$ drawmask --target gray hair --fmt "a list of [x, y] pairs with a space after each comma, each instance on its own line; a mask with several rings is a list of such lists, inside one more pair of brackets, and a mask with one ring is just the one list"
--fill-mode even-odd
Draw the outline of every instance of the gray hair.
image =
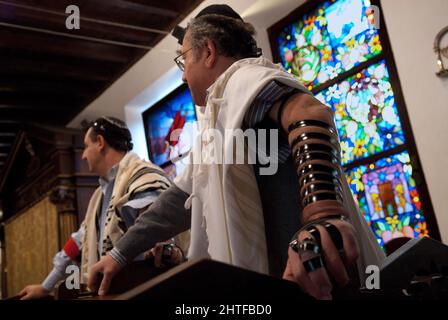
[[240, 20], [220, 15], [213, 14], [209, 14], [191, 20], [187, 28], [190, 32], [191, 38], [191, 46], [196, 57], [198, 51], [206, 44], [207, 39], [210, 39], [215, 45], [219, 54], [229, 57], [234, 57], [239, 59], [251, 57], [257, 57], [261, 55], [261, 49], [257, 48], [257, 44], [253, 36], [256, 33], [254, 27], [249, 23], [244, 22]]

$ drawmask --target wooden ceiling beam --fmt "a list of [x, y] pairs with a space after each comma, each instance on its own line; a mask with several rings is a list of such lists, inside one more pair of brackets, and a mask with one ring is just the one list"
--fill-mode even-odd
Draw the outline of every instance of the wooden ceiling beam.
[[0, 61], [2, 60], [11, 61], [11, 63], [21, 63], [24, 61], [31, 61], [37, 64], [46, 64], [52, 67], [62, 65], [69, 65], [74, 68], [78, 68], [87, 70], [98, 69], [107, 69], [106, 74], [112, 73], [122, 67], [123, 63], [107, 61], [100, 61], [78, 57], [72, 57], [68, 58], [60, 55], [54, 54], [32, 53], [28, 51], [18, 50], [11, 48], [6, 48], [0, 51]]
[[[145, 14], [152, 15], [157, 15], [170, 18], [176, 18], [179, 13], [170, 9], [157, 6], [153, 5], [149, 5], [144, 3], [139, 3], [138, 1], [116, 0], [108, 0], [108, 6], [114, 7], [118, 8], [122, 10], [131, 10]], [[100, 0], [91, 0], [90, 3], [92, 5], [104, 3]]]
[[36, 82], [33, 84], [29, 83], [25, 84], [0, 84], [0, 97], [4, 94], [18, 94], [22, 95], [49, 96], [47, 95], [67, 96], [87, 98], [94, 94], [98, 90], [95, 88], [87, 88], [81, 89], [75, 86], [70, 86], [64, 85], [60, 86], [60, 87], [42, 84], [41, 82]]
[[178, 14], [182, 14], [186, 12], [189, 13], [191, 8], [195, 8], [199, 3], [203, 1], [203, 0], [198, 1], [192, 0], [188, 1], [170, 0], [162, 0], [164, 1], [156, 0], [127, 0], [125, 1], [136, 3], [138, 3], [150, 6], [156, 6], [160, 8], [169, 9], [173, 11], [178, 12]]
[[13, 120], [23, 123], [31, 123], [52, 124], [56, 125], [63, 126], [67, 123], [72, 119], [73, 115], [78, 113], [80, 109], [72, 108], [75, 110], [70, 110], [66, 108], [60, 108], [58, 109], [48, 109], [44, 111], [33, 109], [12, 109], [4, 110], [0, 109], [0, 117], [6, 119]]
[[[167, 17], [166, 14], [162, 15], [149, 14], [146, 9], [141, 10], [141, 6], [136, 6], [128, 5], [124, 2], [120, 5], [116, 5], [114, 1], [94, 0], [60, 0], [56, 1], [52, 0], [37, 0], [3, 0], [17, 5], [35, 8], [45, 11], [55, 12], [59, 15], [69, 16], [65, 12], [67, 6], [72, 5], [78, 5], [81, 15], [81, 26], [85, 22], [92, 21], [101, 24], [103, 23], [110, 24], [124, 25], [130, 33], [141, 28], [147, 31], [152, 30], [155, 34], [158, 31], [165, 34], [171, 31], [167, 27], [167, 21], [173, 20], [180, 14], [191, 7], [194, 1], [188, 0], [171, 0], [167, 3], [175, 5], [166, 5], [164, 1], [157, 0], [155, 1], [151, 0], [146, 3], [146, 0], [141, 1], [142, 6], [148, 6], [167, 12], [176, 12], [176, 17]], [[178, 11], [178, 7], [183, 8], [184, 6], [185, 10]], [[182, 2], [181, 6], [177, 5], [176, 2]]]
[[85, 92], [96, 92], [105, 86], [105, 82], [101, 81], [86, 79], [81, 80], [77, 79], [68, 79], [61, 75], [54, 74], [40, 75], [32, 75], [30, 74], [25, 77], [19, 74], [15, 75], [10, 74], [8, 77], [0, 77], [0, 87], [8, 87], [29, 89], [30, 92], [34, 90], [41, 92], [61, 91], [63, 92], [73, 90]]
[[110, 39], [96, 37], [73, 32], [68, 32], [68, 30], [60, 31], [56, 31], [51, 29], [32, 26], [25, 25], [18, 23], [0, 22], [0, 27], [3, 27], [15, 29], [38, 33], [53, 36], [83, 41], [86, 41], [122, 47], [134, 48], [138, 49], [149, 50], [153, 47], [148, 45]]
[[62, 96], [62, 95], [53, 97], [51, 96], [28, 95], [26, 96], [22, 94], [8, 95], [4, 94], [0, 96], [0, 111], [11, 110], [9, 109], [18, 110], [42, 110], [40, 111], [48, 110], [70, 108], [77, 107], [85, 101], [81, 98], [74, 98], [69, 95], [67, 96]]
[[118, 47], [109, 45], [96, 43], [73, 39], [60, 38], [48, 35], [24, 31], [19, 31], [8, 28], [0, 28], [0, 48], [14, 48], [17, 50], [23, 50], [29, 52], [34, 52], [50, 54], [55, 54], [61, 56], [88, 59], [100, 61], [107, 61], [119, 63], [125, 63], [137, 53], [143, 52], [141, 49]]
[[[66, 30], [65, 26], [65, 22], [68, 15], [64, 9], [54, 10], [40, 6], [15, 3], [8, 1], [0, 0], [0, 17], [5, 22], [14, 22], [21, 21], [46, 25], [51, 26], [57, 30]], [[156, 28], [150, 28], [138, 25], [134, 25], [132, 21], [127, 23], [105, 20], [95, 17], [89, 17], [82, 9], [82, 13], [79, 18], [82, 29], [76, 31], [84, 31], [93, 33], [101, 31], [106, 32], [113, 36], [125, 35], [127, 38], [142, 35], [148, 37], [148, 33], [163, 34], [168, 34], [169, 31]], [[14, 11], [13, 17], [9, 12]], [[85, 7], [80, 7], [80, 10]]]
[[16, 59], [11, 59], [14, 61], [2, 60], [0, 58], [0, 75], [25, 75], [23, 76], [32, 75], [46, 75], [50, 76], [52, 75], [61, 76], [65, 78], [77, 79], [81, 80], [102, 81], [106, 82], [119, 70], [107, 70], [100, 68], [92, 69], [73, 66], [68, 63], [66, 64], [53, 63], [49, 62], [41, 63], [37, 61]]
[[[85, 107], [146, 53], [148, 48], [155, 46], [172, 28], [199, 4], [201, 0], [78, 0], [74, 3], [70, 0], [0, 0], [0, 120], [0, 133], [15, 133], [24, 123], [38, 123], [52, 125], [65, 125]], [[73, 4], [78, 5], [81, 12], [81, 31], [65, 29], [66, 6]], [[143, 44], [144, 49], [121, 46], [125, 44]], [[14, 137], [0, 137], [0, 143], [10, 143]], [[69, 35], [77, 35], [81, 37], [74, 38]]]

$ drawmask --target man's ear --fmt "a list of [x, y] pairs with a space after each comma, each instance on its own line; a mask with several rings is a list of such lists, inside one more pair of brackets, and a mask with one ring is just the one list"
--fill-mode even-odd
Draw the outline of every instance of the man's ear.
[[208, 68], [212, 68], [215, 64], [217, 59], [218, 53], [215, 44], [209, 39], [208, 38], [205, 47], [205, 54], [206, 56], [205, 63]]
[[105, 140], [103, 136], [99, 134], [97, 136], [97, 140], [96, 142], [98, 146], [98, 147], [101, 151], [104, 150], [105, 146]]

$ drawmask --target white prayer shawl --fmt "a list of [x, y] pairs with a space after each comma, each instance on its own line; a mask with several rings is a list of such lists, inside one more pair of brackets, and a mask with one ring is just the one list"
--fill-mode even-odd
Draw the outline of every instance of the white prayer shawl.
[[[172, 183], [165, 176], [162, 169], [148, 161], [141, 160], [134, 152], [128, 152], [120, 161], [114, 184], [113, 191], [107, 211], [107, 221], [102, 239], [97, 239], [97, 229], [95, 221], [98, 212], [101, 208], [103, 195], [100, 187], [97, 188], [90, 200], [89, 204], [83, 224], [85, 231], [82, 243], [82, 248], [81, 267], [82, 271], [81, 278], [82, 283], [87, 283], [87, 278], [93, 265], [98, 261], [98, 240], [111, 249], [121, 238], [125, 232], [120, 225], [123, 221], [119, 213], [125, 204], [129, 204], [129, 199], [137, 193], [147, 190], [151, 187], [159, 191], [165, 190]], [[146, 205], [151, 204], [146, 201]]]
[[[216, 153], [233, 150], [233, 142], [225, 134], [225, 130], [242, 128], [244, 116], [255, 98], [265, 85], [274, 80], [292, 87], [306, 90], [292, 75], [284, 71], [281, 67], [261, 57], [240, 60], [231, 65], [215, 82], [208, 90], [207, 103], [200, 129], [201, 133], [197, 138], [189, 160], [202, 153], [202, 164], [189, 164], [182, 174], [175, 179], [175, 184], [186, 193], [191, 194], [184, 206], [192, 208], [191, 241], [189, 251], [189, 258], [197, 258], [206, 257], [262, 273], [268, 274], [268, 260], [263, 213], [260, 196], [252, 164], [209, 164]], [[346, 181], [343, 179], [344, 202], [350, 219], [358, 233], [361, 255], [358, 265], [361, 279], [365, 274], [365, 266], [372, 264], [378, 265], [384, 256], [371, 230], [358, 210]], [[220, 138], [206, 129], [215, 129], [220, 133], [224, 143], [219, 144]]]

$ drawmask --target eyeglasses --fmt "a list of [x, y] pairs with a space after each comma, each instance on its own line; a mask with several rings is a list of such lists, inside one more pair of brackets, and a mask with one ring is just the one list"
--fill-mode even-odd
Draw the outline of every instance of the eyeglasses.
[[183, 56], [185, 56], [183, 55], [192, 49], [193, 48], [190, 48], [188, 49], [174, 58], [174, 61], [181, 71], [184, 72], [185, 68], [185, 61]]

